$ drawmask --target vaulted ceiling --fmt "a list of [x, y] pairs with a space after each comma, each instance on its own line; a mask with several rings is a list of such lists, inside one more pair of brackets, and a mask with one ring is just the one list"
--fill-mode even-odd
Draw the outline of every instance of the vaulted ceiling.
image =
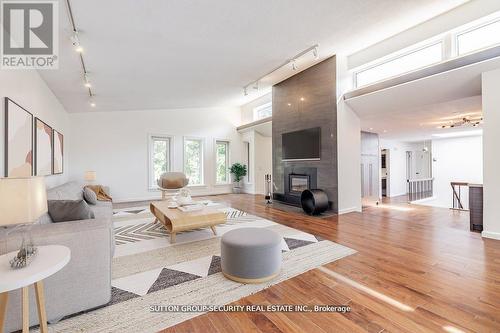
[[[251, 1], [217, 0], [209, 1], [201, 0], [165, 1], [159, 0], [70, 0], [84, 50], [84, 57], [95, 92], [96, 110], [105, 111], [155, 109], [241, 105], [245, 100], [242, 95], [242, 86], [254, 80], [299, 52], [316, 43], [320, 43], [320, 55], [324, 57], [337, 53], [349, 53], [363, 48], [462, 4], [467, 0], [313, 0], [257, 0]], [[60, 1], [60, 70], [40, 71], [43, 78], [69, 112], [91, 112], [82, 80], [82, 73], [78, 57], [72, 48], [70, 40], [71, 31], [64, 1]]]

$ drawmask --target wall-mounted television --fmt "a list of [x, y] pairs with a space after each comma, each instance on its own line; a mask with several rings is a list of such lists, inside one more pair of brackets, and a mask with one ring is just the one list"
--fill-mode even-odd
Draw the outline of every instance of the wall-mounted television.
[[320, 160], [321, 144], [321, 127], [317, 127], [303, 130], [285, 133], [282, 134], [282, 161], [287, 161]]

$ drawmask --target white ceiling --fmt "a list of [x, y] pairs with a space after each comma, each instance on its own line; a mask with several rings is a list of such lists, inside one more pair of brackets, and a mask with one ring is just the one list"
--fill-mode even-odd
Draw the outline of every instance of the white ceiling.
[[362, 130], [378, 133], [380, 137], [386, 139], [410, 142], [430, 139], [433, 134], [456, 131], [475, 130], [476, 128], [437, 129], [438, 125], [454, 120], [458, 120], [464, 116], [471, 116], [481, 114], [482, 110], [481, 99], [481, 73], [500, 67], [500, 57], [488, 60], [446, 72], [346, 100], [347, 104], [360, 116]]
[[[85, 49], [84, 58], [93, 83], [98, 111], [157, 109], [240, 105], [246, 101], [242, 96], [242, 86], [254, 80], [299, 52], [316, 43], [320, 43], [320, 53], [323, 57], [338, 53], [348, 53], [356, 51], [462, 4], [468, 0], [314, 0], [263, 0], [245, 1], [223, 0], [212, 1], [198, 0], [166, 1], [108, 0], [104, 1], [92, 0], [79, 1], [71, 0], [76, 26], [81, 30], [80, 39]], [[61, 0], [60, 70], [40, 71], [41, 75], [69, 112], [89, 112], [88, 98], [83, 87], [79, 59], [72, 49], [69, 37], [71, 31], [64, 6]]]

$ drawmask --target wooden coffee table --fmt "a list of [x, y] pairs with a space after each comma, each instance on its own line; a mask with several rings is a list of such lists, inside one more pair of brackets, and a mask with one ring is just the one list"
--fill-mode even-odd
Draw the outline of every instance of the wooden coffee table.
[[215, 226], [217, 225], [226, 223], [226, 214], [216, 209], [209, 207], [204, 207], [203, 209], [191, 212], [184, 212], [176, 208], [168, 208], [167, 201], [158, 201], [150, 203], [150, 211], [155, 217], [155, 222], [160, 221], [170, 233], [171, 243], [175, 243], [176, 233], [184, 231], [207, 227], [210, 227], [216, 236], [216, 231]]

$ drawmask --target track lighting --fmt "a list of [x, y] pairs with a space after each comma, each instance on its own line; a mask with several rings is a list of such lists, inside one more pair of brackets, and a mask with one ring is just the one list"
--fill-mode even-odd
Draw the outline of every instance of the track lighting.
[[80, 43], [78, 36], [78, 32], [75, 30], [72, 35], [71, 38], [72, 44], [76, 52], [81, 53], [83, 52], [83, 48]]
[[319, 48], [320, 47], [316, 46], [313, 49], [313, 51], [314, 59], [317, 60], [319, 59]]
[[87, 73], [84, 73], [84, 86], [87, 88], [91, 88], [92, 86]]
[[[248, 96], [249, 92], [248, 91], [248, 87], [252, 87], [254, 91], [255, 90], [259, 90], [259, 82], [275, 72], [285, 67], [291, 66], [293, 71], [298, 71], [299, 67], [296, 60], [302, 59], [302, 57], [306, 56], [310, 57], [312, 51], [315, 60], [319, 60], [319, 45], [315, 44], [283, 62], [283, 63], [279, 65], [254, 81], [249, 82], [247, 85], [243, 86], [243, 92], [244, 96]], [[307, 62], [304, 62], [304, 65], [307, 66]], [[310, 62], [310, 60], [307, 61]]]

